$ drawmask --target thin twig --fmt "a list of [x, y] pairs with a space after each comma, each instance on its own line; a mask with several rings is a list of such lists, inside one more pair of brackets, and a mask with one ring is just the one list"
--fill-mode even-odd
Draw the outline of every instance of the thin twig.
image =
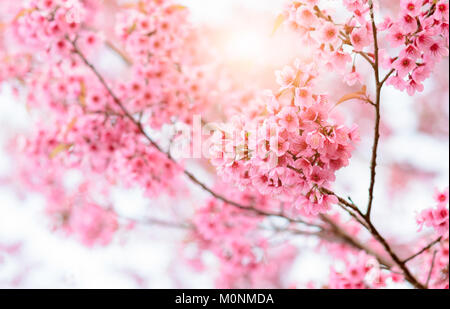
[[371, 60], [367, 54], [361, 51], [353, 51], [356, 53], [362, 56], [372, 67], [373, 68], [375, 68], [376, 64]]
[[370, 10], [370, 14], [372, 25], [372, 29], [374, 44], [374, 55], [375, 60], [374, 67], [374, 72], [376, 84], [376, 90], [375, 113], [375, 118], [374, 139], [372, 149], [372, 155], [370, 169], [370, 173], [369, 198], [366, 215], [367, 218], [370, 218], [373, 203], [374, 195], [373, 196], [374, 190], [376, 174], [377, 153], [380, 135], [380, 122], [381, 118], [380, 111], [380, 101], [382, 84], [380, 83], [379, 72], [379, 52], [377, 34], [377, 29], [375, 23], [373, 4], [373, 0], [369, 0]]
[[437, 251], [434, 251], [432, 259], [432, 261], [429, 272], [425, 286], [428, 288], [429, 286], [430, 281], [432, 274], [434, 266], [437, 253]]
[[334, 232], [347, 242], [351, 246], [360, 250], [362, 250], [375, 257], [376, 257], [379, 262], [384, 265], [389, 269], [393, 267], [393, 264], [389, 261], [361, 243], [357, 240], [351, 236], [344, 230], [341, 228], [332, 220], [327, 216], [322, 214], [321, 216], [322, 220], [328, 223]]
[[442, 240], [442, 236], [433, 241], [429, 244], [416, 253], [409, 257], [403, 260], [403, 263], [407, 264], [406, 263], [412, 260], [426, 251], [431, 248], [436, 244], [440, 242]]
[[410, 282], [414, 287], [421, 289], [425, 289], [426, 287], [422, 284], [413, 276], [408, 268], [403, 261], [401, 261], [399, 257], [397, 255], [393, 250], [389, 244], [381, 235], [370, 220], [366, 218], [366, 223], [367, 223], [371, 233], [375, 238], [375, 239], [381, 243], [386, 251], [390, 256], [393, 260], [403, 272], [406, 280]]
[[386, 75], [380, 83], [381, 85], [382, 86], [386, 81], [395, 71], [395, 69], [391, 69]]

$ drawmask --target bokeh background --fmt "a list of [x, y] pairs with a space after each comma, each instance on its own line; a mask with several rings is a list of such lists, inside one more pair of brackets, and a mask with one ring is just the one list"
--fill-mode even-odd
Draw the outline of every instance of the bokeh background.
[[[11, 85], [4, 85], [0, 90], [0, 288], [26, 287], [55, 288], [187, 288], [211, 288], [217, 271], [214, 256], [207, 257], [207, 271], [199, 273], [177, 262], [180, 244], [186, 241], [186, 232], [175, 228], [139, 224], [132, 230], [119, 232], [112, 244], [106, 247], [86, 248], [75, 240], [53, 230], [50, 220], [43, 212], [44, 202], [40, 194], [19, 192], [6, 181], [14, 168], [14, 159], [4, 150], [12, 134], [31, 131], [29, 113], [25, 105], [13, 94]], [[448, 123], [449, 119], [448, 90], [449, 78], [448, 59], [444, 59], [434, 77], [427, 81], [424, 92], [412, 98], [389, 87], [383, 90], [383, 121], [379, 168], [373, 221], [385, 235], [394, 237], [397, 244], [407, 244], [418, 237], [415, 215], [422, 209], [433, 205], [432, 195], [435, 188], [442, 189], [448, 185], [449, 171], [449, 156]], [[190, 8], [192, 22], [203, 28], [214, 54], [229, 71], [233, 78], [243, 84], [263, 89], [274, 87], [274, 70], [279, 69], [305, 52], [293, 33], [281, 28], [275, 35], [271, 35], [275, 20], [286, 0], [186, 0], [181, 2]], [[348, 192], [357, 204], [366, 202], [369, 173], [372, 115], [356, 102], [340, 107], [345, 116], [358, 122], [362, 131], [363, 140], [355, 153], [349, 166], [337, 174], [336, 192]], [[196, 188], [192, 188], [194, 193], [188, 201], [174, 201], [164, 197], [154, 200], [145, 199], [139, 190], [114, 190], [117, 211], [125, 217], [137, 218], [146, 216], [170, 218], [170, 209], [192, 206], [206, 197]], [[301, 238], [293, 240], [303, 247], [293, 267], [286, 275], [286, 281], [304, 283], [310, 280], [325, 281], [329, 271], [330, 259], [313, 251], [317, 240]], [[112, 55], [105, 55], [102, 61], [104, 66], [120, 66], [120, 61]], [[395, 1], [380, 1], [380, 10], [395, 10]], [[323, 72], [325, 90], [330, 89], [334, 79]], [[156, 205], [167, 205], [165, 213], [158, 213]], [[193, 165], [192, 169], [206, 179], [205, 175]], [[332, 8], [339, 1], [329, 1]]]

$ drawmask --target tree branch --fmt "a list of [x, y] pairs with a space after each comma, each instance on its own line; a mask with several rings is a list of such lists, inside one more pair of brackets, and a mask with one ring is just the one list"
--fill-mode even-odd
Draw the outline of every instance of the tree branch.
[[431, 248], [436, 244], [440, 242], [442, 240], [442, 236], [433, 241], [429, 244], [416, 253], [409, 257], [403, 260], [403, 263], [407, 264], [406, 263], [412, 260], [426, 251]]
[[434, 267], [436, 257], [437, 253], [437, 251], [434, 251], [432, 259], [432, 261], [428, 275], [426, 283], [426, 286], [428, 289], [430, 281]]
[[379, 52], [377, 34], [377, 29], [375, 23], [373, 4], [373, 0], [369, 0], [370, 10], [370, 14], [372, 25], [372, 29], [374, 44], [374, 55], [375, 60], [374, 65], [374, 72], [376, 84], [375, 118], [374, 139], [373, 141], [371, 163], [370, 168], [370, 177], [369, 194], [369, 198], [366, 215], [367, 218], [370, 218], [373, 203], [374, 195], [373, 195], [375, 183], [376, 173], [377, 157], [377, 153], [380, 135], [380, 122], [381, 118], [380, 111], [380, 104], [381, 92], [382, 84], [380, 83], [379, 70]]

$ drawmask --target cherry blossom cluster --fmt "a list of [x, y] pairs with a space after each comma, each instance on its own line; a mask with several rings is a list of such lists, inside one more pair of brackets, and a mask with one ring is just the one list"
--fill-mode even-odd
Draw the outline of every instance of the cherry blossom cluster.
[[171, 1], [142, 1], [137, 5], [128, 7], [118, 14], [115, 32], [124, 48], [125, 53], [133, 62], [132, 77], [129, 82], [120, 86], [119, 93], [121, 98], [133, 112], [146, 111], [151, 127], [159, 129], [163, 124], [178, 121], [191, 124], [193, 114], [199, 114], [204, 110], [204, 106], [211, 103], [210, 91], [214, 88], [213, 81], [207, 77], [208, 68], [204, 64], [205, 54], [202, 49], [203, 44], [198, 35], [189, 25], [187, 19], [187, 9], [183, 6], [176, 4]]
[[353, 255], [345, 261], [344, 271], [337, 271], [333, 266], [330, 273], [329, 288], [336, 289], [357, 289], [378, 288], [386, 287], [386, 279], [391, 276], [386, 273], [381, 271], [380, 267], [375, 259], [369, 255], [368, 255], [363, 252], [358, 253], [360, 254]]
[[431, 288], [440, 289], [449, 289], [449, 212], [448, 208], [449, 198], [449, 191], [448, 187], [442, 191], [436, 190], [434, 196], [437, 206], [423, 210], [418, 216], [417, 221], [421, 230], [424, 226], [433, 228], [434, 232], [434, 236], [439, 236], [437, 244], [427, 249], [423, 254], [421, 262], [421, 277], [424, 282], [428, 282], [428, 286]]
[[443, 236], [448, 236], [449, 230], [449, 212], [448, 208], [449, 200], [449, 190], [447, 187], [443, 192], [437, 191], [435, 195], [435, 199], [437, 203], [436, 207], [424, 209], [418, 216], [417, 219], [418, 225], [422, 228], [424, 225], [428, 227], [432, 227], [438, 235]]
[[[386, 41], [380, 40], [378, 55], [380, 66], [389, 72], [387, 83], [411, 95], [424, 89], [423, 82], [430, 76], [433, 69], [443, 57], [448, 56], [449, 34], [449, 0], [430, 1], [426, 0], [401, 0], [400, 5], [400, 11], [397, 18], [386, 17], [384, 21], [376, 25], [380, 37], [385, 37]], [[351, 15], [342, 22], [336, 22], [331, 15], [332, 10], [321, 9], [320, 1], [293, 1], [286, 9], [284, 13], [286, 24], [300, 34], [301, 39], [315, 50], [313, 57], [320, 59], [330, 70], [344, 74], [344, 79], [350, 86], [362, 81], [361, 73], [356, 70], [355, 63], [355, 56], [362, 56], [373, 66], [375, 62], [372, 25], [370, 17], [370, 8], [373, 2], [367, 0], [349, 1], [342, 2]]]
[[63, 230], [70, 235], [72, 235], [85, 245], [91, 247], [94, 245], [108, 245], [113, 239], [113, 237], [118, 228], [118, 224], [117, 217], [114, 211], [106, 209], [97, 204], [81, 201], [81, 203], [77, 204], [77, 199], [65, 199], [65, 205], [67, 205], [67, 209], [62, 214], [66, 215], [61, 218], [66, 221], [62, 223]]
[[[153, 147], [143, 137], [138, 127], [124, 115], [117, 101], [146, 128], [160, 129], [164, 124], [172, 124], [178, 121], [189, 123], [195, 113], [199, 113], [209, 100], [214, 81], [206, 78], [204, 63], [198, 61], [200, 52], [193, 50], [193, 46], [200, 45], [200, 41], [186, 20], [186, 8], [171, 1], [141, 1], [137, 4], [131, 4], [119, 10], [115, 31], [124, 50], [120, 52], [121, 46], [112, 46], [108, 36], [92, 29], [97, 26], [94, 21], [100, 11], [89, 1], [26, 1], [19, 6], [10, 8], [13, 16], [5, 30], [5, 57], [7, 65], [2, 67], [1, 79], [16, 78], [29, 85], [26, 98], [29, 110], [46, 112], [45, 121], [37, 124], [42, 129], [28, 140], [26, 150], [34, 158], [53, 168], [58, 164], [66, 168], [81, 168], [87, 173], [103, 173], [113, 183], [119, 178], [125, 186], [139, 186], [144, 188], [147, 196], [153, 197], [164, 192], [173, 192], [178, 183], [175, 176], [180, 173], [166, 155]], [[131, 77], [120, 81], [106, 80], [109, 90], [85, 63], [84, 57], [95, 59], [99, 51], [106, 46], [122, 56], [126, 63]], [[15, 42], [15, 49], [9, 49], [6, 45]]]
[[424, 282], [428, 282], [428, 287], [435, 289], [449, 289], [449, 241], [448, 236], [443, 239], [437, 244], [430, 249], [423, 253], [422, 260], [420, 264], [420, 268], [422, 271], [420, 275], [421, 278]]
[[[70, 167], [56, 164], [56, 158], [51, 159], [49, 155], [57, 144], [56, 140], [48, 139], [45, 132], [39, 131], [35, 137], [39, 142], [19, 136], [14, 140], [14, 144], [10, 145], [12, 153], [16, 153], [15, 158], [19, 164], [12, 180], [26, 187], [27, 191], [38, 193], [45, 197], [45, 212], [48, 216], [53, 230], [61, 232], [65, 235], [72, 236], [83, 244], [90, 247], [97, 245], [109, 245], [119, 228], [118, 218], [111, 206], [109, 197], [110, 191], [109, 182], [99, 181], [103, 176], [92, 172], [88, 169], [84, 170], [84, 176], [78, 173], [83, 170], [81, 166], [70, 159]], [[71, 182], [66, 181], [73, 178]]]
[[[131, 78], [114, 86], [114, 91], [132, 113], [143, 113], [151, 126], [158, 129], [164, 124], [178, 121], [191, 123], [191, 115], [202, 112], [202, 107], [211, 101], [210, 91], [213, 87], [213, 82], [206, 78], [207, 67], [198, 61], [206, 55], [193, 48], [202, 46], [199, 37], [188, 25], [186, 18], [186, 8], [171, 1], [141, 1], [137, 4], [128, 5], [119, 12], [115, 26], [115, 34], [120, 45], [114, 47], [106, 35], [92, 29], [92, 21], [98, 12], [83, 2], [77, 1], [30, 1], [19, 10], [7, 31], [8, 38], [22, 45], [27, 52], [33, 51], [56, 66], [43, 73], [52, 81], [58, 77], [59, 82], [50, 88], [60, 97], [71, 98], [81, 97], [84, 105], [94, 111], [104, 110], [112, 101], [103, 86], [91, 87], [100, 83], [86, 79], [86, 69], [80, 68], [80, 59], [73, 52], [73, 41], [84, 55], [94, 57], [97, 51], [105, 45], [118, 52], [131, 68]], [[40, 85], [49, 88], [45, 82], [44, 86], [39, 80]], [[10, 66], [4, 70], [13, 70]], [[68, 80], [59, 79], [65, 76]], [[19, 66], [15, 71], [21, 71]]]
[[[18, 42], [24, 44], [29, 48], [28, 51], [45, 51], [49, 61], [56, 61], [62, 57], [70, 54], [71, 48], [70, 43], [66, 40], [67, 37], [76, 35], [81, 28], [82, 22], [89, 17], [88, 12], [81, 1], [43, 0], [24, 2], [11, 23], [12, 27], [10, 30]], [[80, 44], [90, 46], [98, 41], [98, 36], [93, 31], [86, 31], [81, 40], [80, 38]]]
[[391, 48], [396, 49], [395, 57], [389, 56], [390, 50], [380, 50], [381, 61], [382, 67], [388, 70], [394, 70], [394, 74], [387, 79], [387, 83], [392, 85], [399, 90], [405, 90], [409, 95], [413, 95], [416, 91], [420, 92], [424, 90], [423, 82], [428, 79], [435, 66], [438, 64], [443, 57], [448, 56], [449, 34], [449, 4], [448, 0], [431, 1], [415, 0], [402, 0], [400, 3], [400, 12], [397, 18], [392, 20], [388, 17], [377, 27], [381, 31], [385, 31], [387, 40]]
[[367, 1], [344, 1], [344, 5], [352, 14], [345, 23], [338, 23], [333, 20], [328, 9], [324, 9], [320, 7], [320, 0], [314, 1], [291, 1], [283, 13], [284, 24], [297, 33], [304, 44], [311, 48], [313, 52], [311, 56], [320, 63], [324, 69], [344, 75], [344, 80], [349, 86], [353, 86], [357, 82], [363, 83], [361, 74], [356, 70], [355, 61], [356, 54], [364, 54], [362, 49], [371, 47], [372, 39], [370, 20], [368, 16], [369, 10]]
[[[86, 245], [109, 243], [117, 227], [114, 212], [100, 206], [101, 202], [78, 196], [85, 194], [89, 196], [88, 192], [66, 193], [61, 183], [68, 171], [76, 169], [82, 172], [85, 179], [96, 179], [100, 175], [104, 177], [101, 184], [113, 186], [117, 184], [127, 187], [141, 187], [147, 197], [155, 197], [165, 192], [172, 196], [183, 187], [178, 178], [181, 171], [164, 153], [149, 144], [136, 124], [126, 117], [107, 87], [84, 62], [83, 57], [95, 58], [102, 48], [110, 46], [108, 37], [93, 29], [96, 25], [93, 21], [100, 11], [92, 1], [56, 1], [25, 1], [7, 8], [10, 12], [8, 23], [2, 31], [1, 58], [0, 81], [5, 82], [14, 79], [27, 86], [26, 101], [29, 111], [35, 116], [37, 129], [25, 139], [19, 136], [12, 152], [16, 154], [16, 160], [22, 162], [22, 167], [18, 173], [23, 183], [29, 188], [45, 195], [49, 202], [47, 209], [50, 216], [58, 222], [64, 223], [55, 225], [75, 235]], [[164, 124], [179, 121], [189, 122], [194, 109], [194, 102], [204, 102], [206, 96], [200, 93], [201, 84], [205, 78], [202, 66], [195, 62], [196, 55], [187, 51], [189, 44], [179, 37], [182, 32], [194, 36], [191, 40], [195, 45], [195, 36], [181, 17], [185, 9], [169, 1], [147, 1], [147, 7], [142, 0], [139, 7], [131, 7], [122, 11], [122, 15], [133, 16], [141, 21], [150, 15], [154, 18], [155, 36], [165, 42], [164, 52], [146, 56], [150, 61], [139, 59], [132, 41], [147, 35], [137, 27], [127, 35], [121, 35], [122, 42], [137, 61], [127, 64], [133, 78], [120, 83], [108, 78], [106, 83], [134, 116], [142, 122], [142, 126], [160, 127]], [[127, 60], [128, 56], [118, 52]]]
[[321, 188], [329, 189], [335, 178], [335, 172], [348, 164], [354, 144], [359, 138], [356, 125], [351, 128], [344, 125], [332, 112], [336, 102], [331, 102], [325, 94], [314, 94], [314, 83], [318, 75], [314, 63], [304, 65], [297, 60], [293, 66], [287, 66], [276, 74], [280, 88], [277, 94], [267, 92], [260, 102], [251, 103], [258, 106], [259, 112], [236, 118], [229, 124], [215, 132], [213, 150], [213, 163], [225, 181], [236, 183], [242, 188], [250, 187], [265, 195], [275, 196], [284, 201], [293, 202], [300, 212], [307, 215], [316, 215], [329, 210], [332, 204], [338, 202], [335, 196], [322, 193]]
[[91, 181], [86, 180], [72, 185], [64, 184], [64, 181], [67, 177], [67, 172], [60, 169], [56, 169], [46, 165], [35, 166], [34, 169], [30, 169], [26, 164], [36, 164], [39, 162], [33, 161], [22, 164], [22, 168], [18, 173], [19, 179], [16, 180], [26, 184], [28, 192], [37, 192], [45, 197], [45, 212], [50, 220], [50, 224], [53, 230], [58, 231], [65, 235], [73, 237], [88, 247], [108, 245], [113, 240], [114, 236], [119, 229], [118, 217], [112, 208], [101, 206], [102, 204], [109, 205], [109, 202], [105, 202], [105, 198], [98, 200], [93, 196], [107, 196], [109, 192], [106, 188], [102, 187], [95, 183], [95, 176], [91, 176]]

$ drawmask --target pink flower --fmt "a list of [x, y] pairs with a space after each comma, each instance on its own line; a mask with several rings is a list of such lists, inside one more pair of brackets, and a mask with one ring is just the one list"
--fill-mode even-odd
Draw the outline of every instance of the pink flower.
[[448, 0], [440, 0], [436, 5], [436, 10], [433, 17], [439, 20], [439, 19], [443, 19], [446, 21], [448, 21], [449, 17], [449, 4]]
[[356, 71], [354, 67], [352, 71], [353, 72], [350, 72], [345, 75], [344, 76], [344, 82], [348, 83], [347, 84], [347, 85], [352, 86], [356, 84], [357, 82], [362, 83], [362, 79], [361, 75], [357, 72]]
[[364, 4], [367, 2], [363, 0], [343, 0], [344, 5], [351, 11], [363, 11], [364, 9]]
[[311, 181], [319, 186], [322, 186], [327, 179], [328, 175], [328, 172], [317, 166], [314, 166], [313, 165], [311, 174], [309, 176], [310, 181]]
[[415, 61], [410, 58], [406, 57], [402, 57], [404, 58], [399, 58], [395, 61], [393, 63], [393, 69], [394, 67], [397, 71], [399, 77], [401, 78], [405, 77], [408, 73], [416, 67], [416, 65]]
[[356, 143], [360, 141], [361, 140], [359, 132], [359, 128], [357, 124], [354, 124], [350, 130], [349, 132], [349, 136], [350, 140], [351, 140]]
[[379, 31], [383, 31], [387, 30], [391, 27], [393, 23], [391, 18], [388, 16], [386, 16], [383, 21], [382, 23], [378, 24], [377, 28]]
[[295, 91], [295, 105], [299, 107], [311, 107], [314, 102], [314, 99], [310, 90], [306, 87], [302, 87], [300, 88], [296, 88]]
[[445, 57], [449, 55], [449, 53], [448, 49], [445, 45], [445, 43], [441, 40], [437, 40], [430, 44], [430, 46], [426, 49], [424, 50], [425, 54], [425, 61], [434, 61], [438, 60], [442, 57]]
[[407, 14], [412, 15], [410, 16], [415, 16], [419, 15], [422, 5], [422, 1], [420, 0], [401, 0], [400, 5], [402, 10]]
[[397, 47], [403, 45], [405, 41], [405, 34], [403, 30], [397, 25], [395, 25], [389, 29], [389, 33], [387, 37], [388, 41], [391, 43], [392, 47]]
[[415, 60], [421, 56], [420, 51], [415, 47], [411, 44], [400, 52], [399, 57], [400, 58], [408, 57], [409, 58], [413, 60]]
[[405, 32], [408, 33], [412, 33], [416, 31], [417, 29], [417, 22], [415, 18], [410, 15], [406, 14], [403, 14], [400, 20], [400, 25]]
[[307, 160], [303, 158], [297, 160], [293, 163], [294, 167], [301, 171], [302, 171], [303, 175], [304, 175], [308, 178], [309, 178], [312, 172], [312, 168], [311, 163]]
[[425, 31], [421, 31], [417, 36], [415, 42], [416, 43], [418, 48], [422, 51], [424, 51], [430, 47], [434, 42], [431, 35], [427, 32]]
[[341, 50], [337, 50], [332, 54], [331, 63], [331, 64], [335, 70], [341, 74], [345, 72], [347, 63], [351, 62], [352, 59], [350, 55]]
[[290, 107], [284, 107], [278, 115], [279, 119], [279, 123], [283, 129], [285, 129], [290, 132], [298, 132], [299, 126], [299, 121], [296, 108]]
[[449, 201], [449, 187], [448, 187], [442, 191], [436, 190], [433, 197], [439, 204], [447, 204]]
[[430, 65], [425, 64], [424, 65], [418, 66], [415, 68], [412, 74], [412, 79], [416, 81], [417, 82], [422, 82], [428, 78], [431, 74], [431, 70], [429, 66]]
[[[437, 234], [441, 236], [448, 235], [449, 231], [449, 215], [448, 204], [449, 198], [448, 187], [443, 192], [435, 191], [434, 197], [438, 204], [435, 208], [428, 208], [423, 210], [417, 217], [417, 222], [419, 226], [419, 231], [425, 226], [434, 228]], [[448, 260], [448, 256], [446, 259]]]
[[286, 65], [283, 69], [284, 70], [279, 70], [275, 72], [277, 82], [281, 87], [283, 89], [291, 87], [296, 77], [296, 73], [294, 69], [290, 66]]
[[106, 103], [103, 94], [97, 91], [90, 91], [87, 96], [86, 103], [89, 108], [95, 111], [102, 109], [104, 107]]
[[306, 6], [302, 6], [297, 9], [296, 16], [296, 22], [300, 25], [308, 28], [313, 27], [317, 24], [317, 20], [318, 20], [316, 16], [310, 8]]
[[394, 76], [390, 76], [386, 82], [387, 85], [391, 85], [395, 87], [397, 89], [401, 91], [405, 90], [407, 85], [403, 78], [401, 78], [397, 75], [392, 75]]
[[364, 28], [360, 28], [358, 29], [354, 29], [351, 34], [350, 37], [351, 42], [355, 50], [360, 51], [362, 51], [365, 47], [369, 45], [371, 41], [368, 31]]
[[338, 39], [338, 32], [339, 32], [338, 28], [331, 23], [327, 23], [321, 28], [320, 32], [320, 36], [323, 43], [334, 45]]
[[379, 49], [379, 61], [383, 69], [390, 69], [394, 60], [391, 58], [385, 49]]
[[281, 136], [275, 136], [270, 138], [270, 150], [277, 154], [277, 156], [283, 156], [289, 149], [289, 143], [286, 139], [285, 141]]
[[311, 132], [307, 134], [306, 139], [306, 141], [311, 148], [316, 149], [322, 148], [324, 147], [325, 137], [323, 134], [317, 131], [313, 132]]
[[435, 225], [438, 226], [445, 222], [445, 221], [449, 219], [449, 211], [447, 208], [446, 204], [442, 203], [439, 203], [436, 209], [434, 209], [432, 214], [434, 222]]
[[117, 229], [117, 222], [116, 215], [112, 212], [104, 209], [97, 205], [91, 204], [86, 204], [86, 205], [74, 208], [70, 216], [70, 227], [71, 231], [79, 236], [81, 241], [87, 246], [92, 246], [97, 243], [101, 245], [107, 245], [112, 239]]
[[266, 107], [269, 113], [270, 113], [273, 115], [277, 114], [281, 110], [281, 106], [280, 103], [273, 93], [269, 90], [267, 93], [267, 91], [264, 93], [263, 94], [267, 102], [266, 105]]
[[417, 92], [421, 92], [424, 90], [424, 86], [420, 82], [416, 82], [414, 79], [410, 79], [407, 84], [406, 88], [408, 95], [412, 96], [413, 95]]

